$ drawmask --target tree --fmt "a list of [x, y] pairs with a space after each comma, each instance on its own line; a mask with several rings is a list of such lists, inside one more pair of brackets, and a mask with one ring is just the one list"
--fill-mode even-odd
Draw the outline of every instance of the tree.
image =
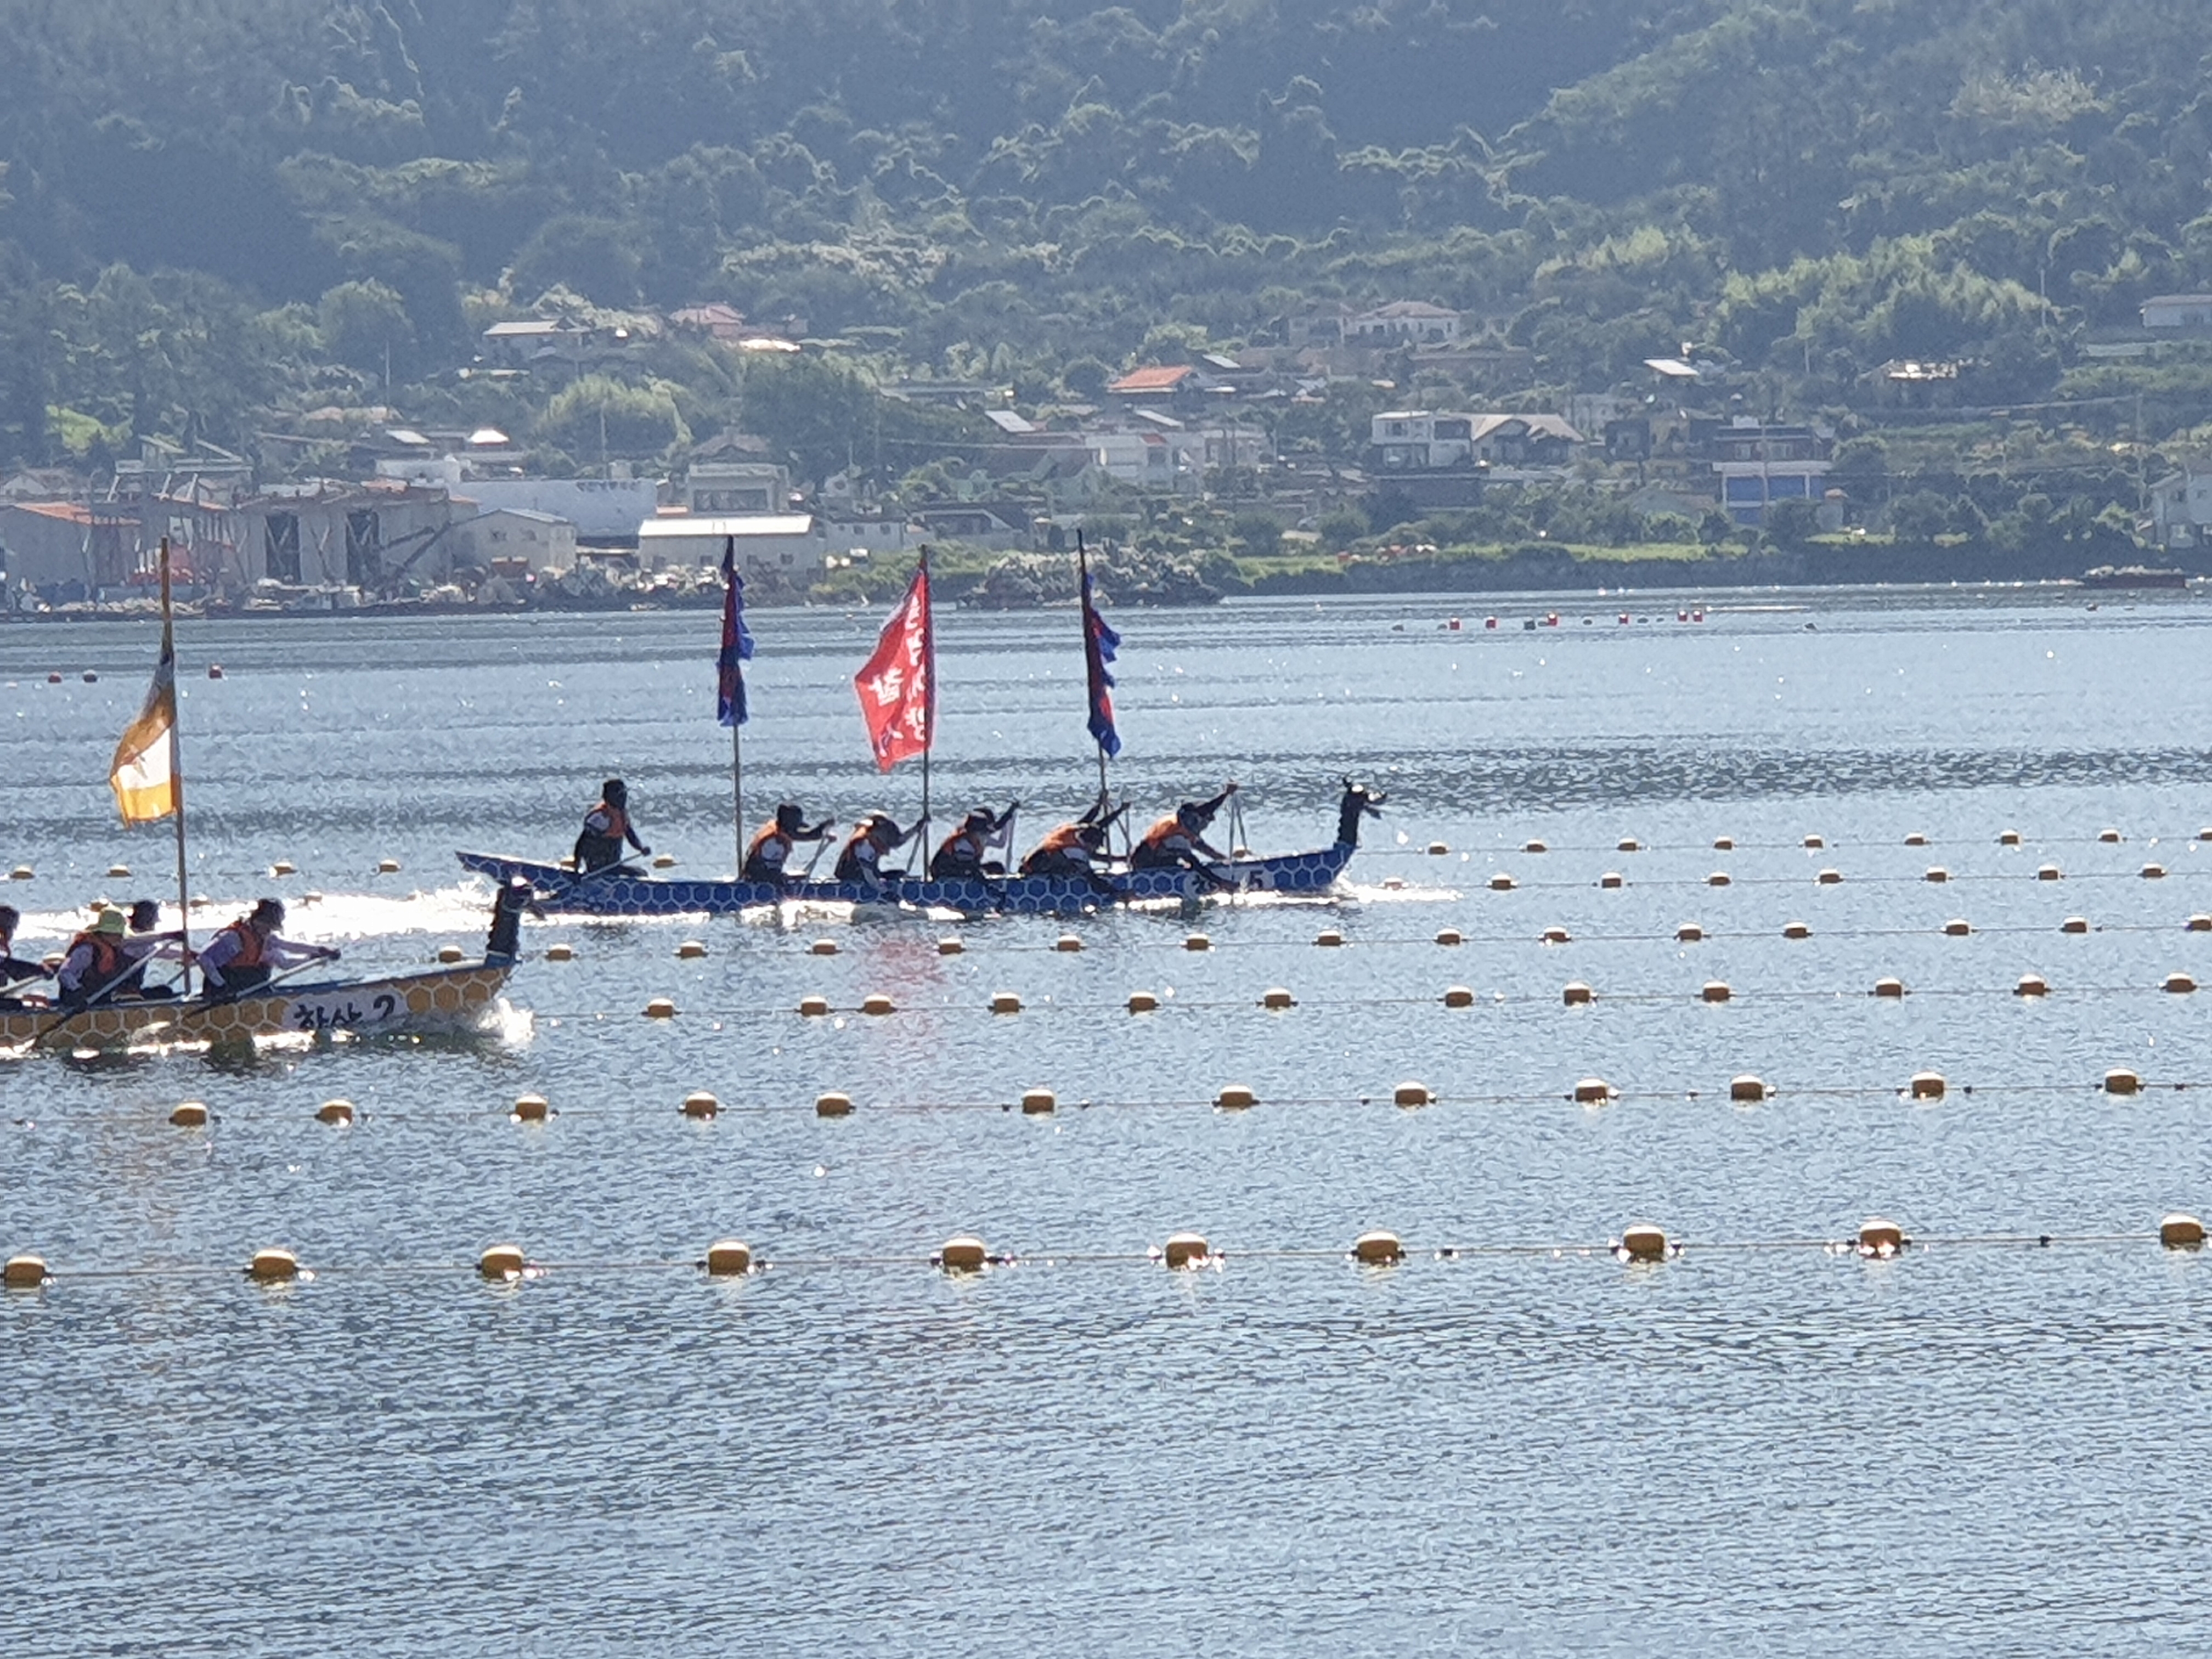
[[391, 371], [395, 363], [404, 375], [409, 369], [416, 337], [401, 295], [385, 283], [373, 280], [344, 283], [325, 292], [317, 305], [316, 321], [324, 347], [335, 360], [373, 374]]

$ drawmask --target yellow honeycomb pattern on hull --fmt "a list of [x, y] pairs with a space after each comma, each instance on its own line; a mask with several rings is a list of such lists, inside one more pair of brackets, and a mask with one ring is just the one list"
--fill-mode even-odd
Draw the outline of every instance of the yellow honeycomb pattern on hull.
[[456, 1023], [461, 1016], [480, 1015], [502, 990], [510, 969], [479, 964], [333, 987], [306, 988], [222, 1003], [153, 1002], [115, 1005], [87, 1010], [65, 1018], [53, 1010], [0, 1012], [0, 1045], [118, 1048], [137, 1042], [231, 1044], [262, 1038], [332, 1030], [382, 1033]]

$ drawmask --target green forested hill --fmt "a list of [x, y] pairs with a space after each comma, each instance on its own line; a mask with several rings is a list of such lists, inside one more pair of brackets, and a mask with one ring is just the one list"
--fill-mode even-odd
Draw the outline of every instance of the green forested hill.
[[[0, 455], [35, 459], [149, 431], [239, 443], [280, 413], [395, 382], [428, 381], [466, 359], [481, 321], [560, 289], [613, 309], [726, 299], [764, 319], [791, 315], [915, 373], [991, 367], [1048, 385], [1073, 357], [1121, 362], [1164, 337], [1236, 343], [1309, 301], [1419, 297], [1510, 319], [1552, 386], [1599, 390], [1687, 339], [1773, 371], [1801, 403], [1848, 401], [1864, 372], [1893, 356], [1977, 357], [1997, 397], [2052, 392], [2085, 331], [2128, 322], [2146, 294], [2212, 283], [2212, 9], [2197, 0], [1198, 0], [1101, 6], [1049, 0], [0, 0]], [[655, 366], [703, 419], [728, 389], [696, 363]]]

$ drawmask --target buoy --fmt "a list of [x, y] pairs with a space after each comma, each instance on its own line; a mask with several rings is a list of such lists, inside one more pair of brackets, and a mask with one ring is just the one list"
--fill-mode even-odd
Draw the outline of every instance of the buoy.
[[711, 1119], [720, 1111], [719, 1099], [710, 1092], [697, 1090], [687, 1095], [683, 1101], [681, 1109], [684, 1115], [694, 1119]]
[[451, 943], [441, 946], [436, 954], [436, 960], [442, 964], [454, 964], [465, 960], [465, 953], [460, 946]]
[[972, 1273], [982, 1271], [988, 1262], [988, 1252], [983, 1240], [971, 1236], [962, 1235], [950, 1238], [941, 1246], [935, 1258], [935, 1264], [945, 1272]]
[[26, 865], [20, 865], [11, 869], [9, 879], [15, 881], [28, 881], [34, 878], [34, 872], [32, 866]]
[[1817, 834], [1808, 834], [1803, 837], [1802, 845], [1808, 850], [1821, 850], [1826, 845], [1823, 837]]
[[1214, 1103], [1218, 1109], [1228, 1110], [1249, 1109], [1257, 1104], [1256, 1093], [1250, 1086], [1240, 1084], [1225, 1085], [1218, 1092]]
[[2124, 837], [2118, 830], [2112, 828], [2107, 828], [2100, 831], [2098, 838], [2100, 843], [2117, 844], [2123, 841]]
[[1705, 933], [1701, 925], [1694, 922], [1687, 922], [1679, 925], [1675, 933], [1678, 942], [1698, 942], [1704, 940]]
[[1441, 841], [1433, 841], [1427, 844], [1426, 852], [1432, 856], [1447, 856], [1449, 850], [1448, 844]]
[[88, 670], [82, 671], [81, 678], [83, 683], [89, 684], [97, 683], [99, 677], [96, 671]]
[[1020, 1109], [1024, 1115], [1050, 1115], [1056, 1109], [1056, 1096], [1048, 1089], [1033, 1088], [1024, 1091], [1020, 1099]]
[[1490, 890], [1495, 891], [1506, 891], [1514, 890], [1515, 883], [1511, 876], [1504, 872], [1498, 872], [1490, 877], [1487, 884]]
[[1735, 844], [1730, 836], [1723, 836], [1715, 839], [1712, 844], [1714, 850], [1729, 851], [1734, 849]]
[[2021, 997], [2043, 997], [2049, 994], [2048, 981], [2039, 975], [2030, 973], [2021, 976], [2014, 988], [2014, 995]]
[[537, 1094], [526, 1094], [516, 1097], [512, 1115], [514, 1121], [520, 1122], [545, 1122], [550, 1116], [550, 1103], [545, 1097]]
[[1726, 872], [1714, 872], [1706, 878], [1706, 885], [1717, 888], [1731, 885], [1731, 878]]
[[8, 1258], [0, 1271], [0, 1284], [11, 1290], [37, 1289], [43, 1286], [50, 1277], [46, 1260], [35, 1255], [20, 1254]]
[[2153, 880], [2164, 878], [2166, 873], [2165, 867], [2156, 863], [2146, 863], [2139, 872], [2141, 878]]
[[2087, 934], [2091, 930], [2086, 917], [2070, 916], [2062, 921], [2060, 930], [2064, 934]]
[[2192, 994], [2197, 988], [2197, 982], [2190, 974], [2177, 971], [2167, 975], [2163, 981], [2162, 989], [2170, 994]]
[[1460, 931], [1455, 928], [1447, 927], [1439, 930], [1435, 936], [1435, 942], [1438, 946], [1455, 947], [1463, 944], [1462, 936]]
[[1858, 1233], [1857, 1246], [1863, 1255], [1887, 1257], [1900, 1252], [1905, 1242], [1901, 1229], [1897, 1224], [1880, 1217], [1871, 1217], [1863, 1221]]
[[1084, 948], [1084, 942], [1080, 937], [1071, 933], [1060, 935], [1055, 941], [1054, 949], [1058, 951], [1066, 953], [1079, 953]]
[[1402, 878], [1393, 875], [1385, 878], [1382, 884], [1386, 890], [1396, 891], [1404, 890], [1406, 883]]
[[895, 1002], [887, 994], [872, 993], [864, 997], [860, 1008], [862, 1014], [877, 1017], [888, 1016], [895, 1012]]
[[127, 865], [118, 863], [110, 866], [107, 871], [107, 876], [112, 878], [126, 878], [131, 876], [131, 871]]
[[194, 1101], [185, 1101], [174, 1107], [169, 1115], [168, 1121], [172, 1125], [180, 1127], [201, 1127], [207, 1125], [210, 1116], [209, 1109], [204, 1103]]
[[264, 1248], [254, 1252], [246, 1269], [249, 1277], [258, 1283], [278, 1283], [295, 1280], [300, 1275], [300, 1265], [296, 1256], [292, 1251], [274, 1248]]
[[1363, 1233], [1354, 1242], [1352, 1253], [1356, 1261], [1364, 1265], [1392, 1265], [1402, 1261], [1404, 1253], [1402, 1245], [1397, 1236], [1386, 1231], [1376, 1230]]
[[1338, 948], [1344, 945], [1344, 938], [1340, 932], [1334, 929], [1325, 929], [1318, 933], [1315, 940], [1316, 946], [1324, 948]]
[[64, 677], [58, 671], [49, 672], [46, 682], [50, 684], [61, 684], [64, 681]]
[[2102, 1086], [2106, 1094], [2117, 1096], [2131, 1096], [2139, 1092], [2142, 1085], [2139, 1075], [2130, 1069], [2122, 1067], [2108, 1070], [2105, 1075]]
[[1616, 845], [1616, 851], [1625, 853], [1635, 853], [1642, 850], [1640, 842], [1634, 837], [1627, 836], [1620, 839]]
[[676, 953], [678, 959], [693, 960], [702, 958], [707, 955], [707, 947], [702, 940], [688, 939], [678, 944]]
[[1730, 1000], [1732, 996], [1731, 988], [1724, 981], [1715, 980], [1706, 981], [1701, 988], [1701, 1000], [1710, 1004], [1725, 1003]]
[[1169, 1269], [1176, 1270], [1204, 1266], [1210, 1255], [1208, 1242], [1203, 1235], [1188, 1231], [1171, 1234], [1164, 1243], [1162, 1253], [1164, 1264]]
[[295, 866], [288, 861], [280, 860], [272, 864], [270, 872], [272, 878], [280, 878], [288, 877], [296, 874]]
[[820, 957], [828, 957], [838, 954], [840, 947], [835, 939], [824, 938], [814, 940], [809, 947], [811, 954]]
[[1668, 1254], [1668, 1241], [1662, 1229], [1654, 1225], [1640, 1224], [1624, 1228], [1620, 1248], [1621, 1255], [1631, 1261], [1649, 1262], [1663, 1261]]
[[1212, 942], [1209, 937], [1202, 933], [1194, 933], [1187, 936], [1183, 943], [1183, 948], [1188, 951], [1197, 952], [1209, 951], [1212, 947]]
[[2185, 930], [2193, 933], [2212, 933], [2212, 915], [2199, 913], [2191, 915], [2185, 925]]
[[1904, 839], [1904, 845], [1909, 848], [1922, 848], [1928, 845], [1928, 838], [1923, 833], [1913, 832], [1906, 835]]
[[1831, 867], [1820, 869], [1816, 877], [1817, 884], [1829, 885], [1840, 884], [1844, 879], [1841, 871]]
[[544, 953], [546, 961], [552, 963], [567, 963], [574, 960], [574, 953], [573, 946], [566, 943], [556, 943], [548, 946]]
[[1753, 1074], [1739, 1074], [1731, 1079], [1729, 1096], [1733, 1103], [1757, 1103], [1765, 1101], [1770, 1095], [1769, 1086], [1759, 1078]]
[[678, 1011], [675, 1004], [672, 999], [664, 996], [651, 998], [642, 1012], [646, 1018], [655, 1019], [666, 1019], [674, 1018]]
[[1591, 986], [1581, 981], [1570, 981], [1563, 989], [1563, 1005], [1571, 1006], [1589, 1005], [1593, 1001], [1594, 994]]
[[841, 1117], [852, 1115], [854, 1104], [848, 1095], [833, 1091], [818, 1095], [814, 1105], [817, 1117]]
[[1134, 1014], [1155, 1012], [1158, 1006], [1158, 1000], [1153, 993], [1143, 989], [1130, 994], [1126, 1005], [1129, 1012]]
[[377, 866], [378, 873], [389, 874], [399, 872], [402, 866], [398, 860], [388, 858], [380, 859]]
[[721, 1239], [709, 1244], [704, 1260], [705, 1269], [712, 1276], [742, 1276], [750, 1273], [752, 1262], [751, 1251], [744, 1242], [734, 1239]]
[[798, 1006], [798, 1012], [802, 1017], [818, 1018], [829, 1016], [830, 1010], [830, 1005], [827, 998], [818, 995], [804, 996]]
[[1295, 1000], [1289, 990], [1284, 988], [1275, 987], [1264, 991], [1261, 1001], [1263, 1007], [1271, 1010], [1285, 1010], [1294, 1006]]
[[964, 952], [964, 942], [957, 937], [948, 936], [939, 939], [936, 946], [939, 955], [946, 957], [960, 955]]
[[206, 677], [212, 681], [220, 681], [225, 678], [225, 670], [220, 663], [210, 663], [207, 665]]
[[670, 869], [676, 866], [677, 861], [673, 855], [664, 854], [653, 856], [651, 867], [657, 869]]
[[1998, 842], [2001, 846], [2017, 847], [2022, 844], [2021, 834], [2016, 830], [2008, 829], [1999, 832]]
[[1541, 942], [1547, 945], [1564, 945], [1571, 942], [1571, 934], [1565, 927], [1556, 925], [1546, 928], [1541, 936]]
[[1876, 998], [1901, 999], [1905, 994], [1905, 988], [1901, 980], [1892, 976], [1886, 976], [1876, 980], [1871, 994]]
[[1954, 918], [1945, 922], [1942, 930], [1947, 937], [1964, 937], [1972, 935], [1972, 928], [1970, 923], [1963, 918]]
[[355, 1120], [356, 1109], [352, 1102], [343, 1099], [334, 1099], [324, 1103], [318, 1109], [316, 1116], [319, 1121], [327, 1125], [338, 1126], [350, 1125]]
[[1397, 1085], [1394, 1091], [1394, 1104], [1402, 1108], [1425, 1107], [1433, 1103], [1434, 1096], [1426, 1085], [1417, 1081], [1407, 1081]]
[[1607, 872], [1601, 876], [1599, 884], [1601, 889], [1611, 890], [1617, 890], [1624, 887], [1624, 878], [1619, 872]]
[[2062, 872], [2056, 864], [2046, 864], [2038, 867], [2036, 873], [2036, 878], [2040, 881], [2057, 881], [2062, 878]]
[[1447, 988], [1443, 996], [1443, 1005], [1449, 1008], [1466, 1008], [1473, 1006], [1476, 997], [1471, 988], [1455, 985]]
[[1929, 883], [1940, 884], [1948, 883], [1950, 878], [1950, 874], [1947, 868], [1941, 866], [1931, 866], [1923, 873], [1923, 880]]
[[2206, 1237], [2204, 1224], [2197, 1218], [2183, 1212], [2173, 1212], [2162, 1217], [2160, 1224], [2160, 1237], [2162, 1246], [2168, 1249], [2199, 1249], [2204, 1244]]
[[990, 1002], [991, 1012], [994, 1014], [1009, 1015], [1020, 1013], [1022, 1007], [1022, 1000], [1018, 994], [1007, 991], [994, 993]]
[[480, 1276], [488, 1280], [504, 1282], [520, 1279], [526, 1271], [526, 1261], [521, 1247], [512, 1244], [498, 1244], [487, 1249], [480, 1256], [477, 1267]]
[[1940, 1100], [1945, 1097], [1948, 1082], [1941, 1073], [1930, 1070], [1914, 1073], [1908, 1083], [1909, 1097], [1918, 1100]]
[[1538, 839], [1533, 839], [1525, 842], [1522, 849], [1524, 854], [1542, 854], [1548, 851], [1547, 843]]
[[1573, 1087], [1572, 1097], [1577, 1104], [1604, 1103], [1618, 1097], [1618, 1091], [1603, 1079], [1592, 1077], [1579, 1079]]
[[1783, 936], [1787, 939], [1800, 940], [1811, 937], [1808, 925], [1800, 921], [1793, 921], [1785, 923], [1783, 929]]

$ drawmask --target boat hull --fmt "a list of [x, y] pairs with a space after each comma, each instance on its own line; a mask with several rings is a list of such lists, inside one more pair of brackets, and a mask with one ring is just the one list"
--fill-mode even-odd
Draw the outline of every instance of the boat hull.
[[512, 970], [507, 963], [480, 963], [354, 981], [279, 987], [228, 1001], [171, 1000], [111, 1003], [64, 1016], [52, 1009], [0, 1011], [0, 1043], [9, 1047], [113, 1048], [154, 1044], [226, 1045], [284, 1036], [333, 1034], [382, 1035], [437, 1031], [477, 1024], [501, 991]]
[[463, 851], [458, 855], [465, 868], [502, 883], [517, 878], [531, 882], [541, 908], [564, 914], [610, 916], [726, 914], [788, 902], [859, 904], [892, 903], [971, 913], [1075, 915], [1128, 902], [1197, 900], [1242, 893], [1319, 894], [1333, 888], [1357, 848], [1340, 842], [1327, 849], [1277, 857], [1233, 860], [1214, 866], [1218, 883], [1182, 869], [1121, 871], [1094, 882], [1061, 875], [942, 880], [893, 878], [873, 888], [849, 883], [805, 882], [787, 888], [763, 882], [665, 878], [619, 872], [580, 878], [553, 864]]

